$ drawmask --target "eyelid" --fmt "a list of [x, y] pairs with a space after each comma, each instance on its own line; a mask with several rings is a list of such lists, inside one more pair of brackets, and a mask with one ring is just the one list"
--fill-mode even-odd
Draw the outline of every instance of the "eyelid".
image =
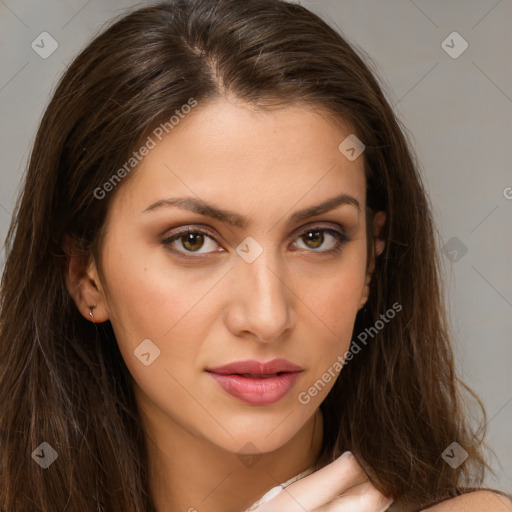
[[321, 230], [338, 232], [343, 235], [347, 236], [346, 228], [338, 224], [334, 223], [328, 223], [326, 220], [326, 225], [322, 225], [321, 221], [317, 222], [313, 222], [304, 226], [302, 226], [296, 230], [292, 234], [292, 238], [294, 239], [306, 232], [312, 231], [316, 229]]

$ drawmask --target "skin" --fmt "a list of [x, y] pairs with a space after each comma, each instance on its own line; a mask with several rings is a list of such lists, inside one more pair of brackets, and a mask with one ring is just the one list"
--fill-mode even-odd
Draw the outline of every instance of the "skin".
[[[298, 402], [297, 394], [308, 389], [349, 347], [356, 313], [367, 301], [373, 261], [366, 262], [364, 155], [350, 162], [337, 147], [352, 132], [349, 126], [327, 120], [327, 116], [302, 104], [262, 113], [232, 98], [224, 98], [197, 107], [151, 150], [136, 171], [117, 188], [109, 208], [100, 266], [93, 260], [85, 267], [74, 255], [70, 256], [67, 286], [83, 316], [96, 322], [111, 321], [123, 357], [133, 378], [136, 398], [147, 434], [152, 492], [157, 510], [241, 512], [271, 488], [311, 466], [322, 442], [320, 404], [334, 383], [333, 379], [307, 405]], [[279, 356], [304, 368], [290, 393], [276, 403], [262, 406], [246, 405], [224, 392], [204, 369], [243, 359], [269, 360]], [[336, 478], [337, 494], [355, 486], [370, 499], [358, 512], [382, 510], [383, 500], [368, 482], [357, 487], [365, 478], [354, 458], [329, 466], [322, 475], [345, 475], [343, 482]], [[198, 198], [249, 218], [246, 228], [231, 226], [219, 220], [173, 206], [147, 207], [164, 199], [184, 196]], [[287, 218], [296, 211], [320, 203], [340, 193], [351, 195], [360, 205], [342, 204], [331, 211], [290, 224]], [[338, 243], [329, 233], [309, 243], [303, 231], [318, 227], [345, 231], [348, 239], [336, 254], [326, 252]], [[161, 241], [184, 227], [210, 229], [214, 238], [200, 237], [187, 244], [183, 237], [166, 244]], [[149, 339], [160, 349], [160, 355], [147, 367], [133, 353], [144, 339]], [[251, 264], [237, 254], [236, 248], [250, 235], [263, 251]], [[386, 217], [382, 211], [375, 217], [374, 232], [378, 236]], [[319, 496], [307, 508], [315, 511], [328, 499]], [[297, 493], [316, 473], [292, 485]], [[375, 257], [383, 251], [384, 242], [376, 241]], [[293, 510], [293, 503], [284, 503], [280, 510]], [[257, 455], [249, 462], [242, 455]], [[88, 307], [95, 305], [92, 319]]]

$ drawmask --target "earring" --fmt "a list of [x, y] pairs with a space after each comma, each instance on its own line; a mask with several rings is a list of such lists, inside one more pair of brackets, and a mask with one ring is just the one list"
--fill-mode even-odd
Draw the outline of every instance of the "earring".
[[97, 306], [95, 305], [91, 305], [93, 306], [89, 306], [89, 315], [94, 323], [95, 323], [94, 315], [93, 314], [93, 309]]

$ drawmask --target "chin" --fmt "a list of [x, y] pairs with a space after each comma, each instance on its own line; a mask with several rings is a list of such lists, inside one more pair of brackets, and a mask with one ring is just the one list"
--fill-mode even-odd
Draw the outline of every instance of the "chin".
[[293, 438], [297, 431], [291, 431], [283, 432], [278, 435], [274, 435], [268, 436], [268, 431], [254, 431], [247, 432], [234, 433], [232, 438], [214, 439], [209, 439], [221, 449], [225, 451], [230, 452], [236, 455], [257, 455], [270, 453], [280, 449]]
[[246, 415], [239, 411], [231, 416], [227, 415], [219, 416], [219, 422], [224, 428], [217, 426], [214, 430], [210, 429], [206, 431], [202, 428], [204, 437], [208, 438], [211, 442], [224, 450], [238, 454], [269, 453], [282, 447], [299, 434], [315, 411], [308, 411], [306, 407], [297, 404], [297, 410], [286, 408], [270, 411], [262, 409], [258, 411], [253, 409]]

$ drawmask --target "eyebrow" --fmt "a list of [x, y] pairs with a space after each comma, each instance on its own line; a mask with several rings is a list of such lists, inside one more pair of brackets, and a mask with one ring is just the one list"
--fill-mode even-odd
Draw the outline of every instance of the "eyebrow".
[[[197, 198], [191, 197], [174, 197], [157, 201], [146, 208], [142, 213], [153, 211], [162, 207], [169, 207], [174, 206], [216, 219], [222, 222], [238, 228], [245, 228], [249, 222], [248, 218], [235, 212], [223, 209]], [[361, 208], [359, 201], [353, 196], [346, 194], [343, 194], [330, 198], [319, 204], [311, 206], [296, 212], [289, 217], [288, 223], [293, 224], [314, 216], [326, 213], [342, 205], [351, 205], [359, 209]]]

